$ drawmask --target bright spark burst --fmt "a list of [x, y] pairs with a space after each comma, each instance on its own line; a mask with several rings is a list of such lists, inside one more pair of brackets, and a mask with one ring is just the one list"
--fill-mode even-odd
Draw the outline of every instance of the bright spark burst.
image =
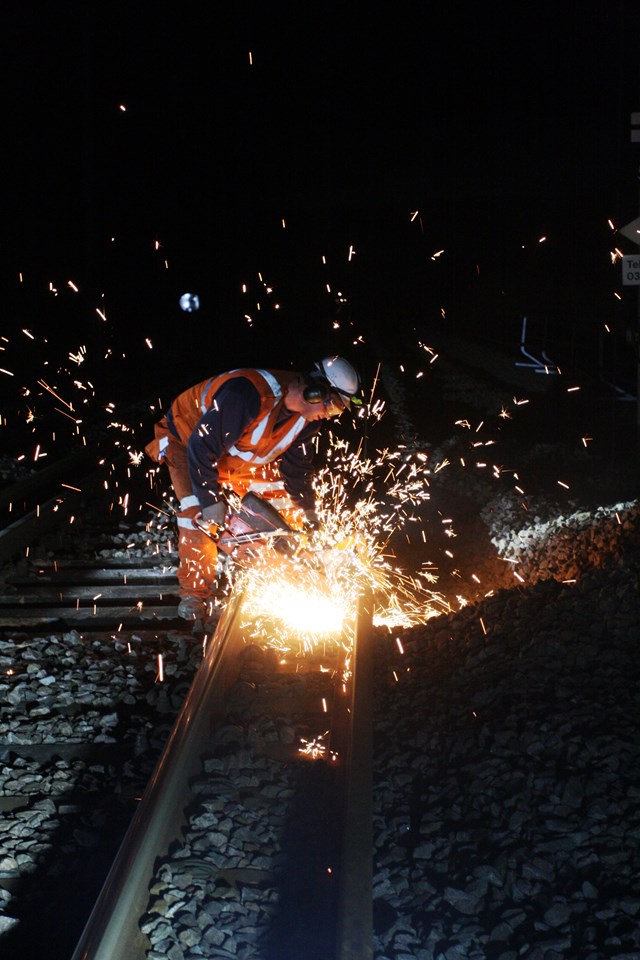
[[366, 594], [373, 596], [373, 624], [390, 627], [410, 626], [451, 609], [445, 598], [425, 585], [437, 579], [431, 570], [412, 576], [393, 563], [394, 557], [387, 550], [392, 535], [405, 529], [416, 507], [429, 500], [429, 469], [423, 452], [379, 450], [376, 460], [362, 456], [361, 449], [351, 451], [348, 442], [331, 436], [326, 464], [315, 481], [316, 505], [321, 527], [311, 535], [297, 534], [294, 552], [286, 556], [270, 546], [239, 575], [247, 621], [242, 624], [254, 639], [283, 651], [308, 652], [328, 644], [349, 648], [352, 642], [355, 615], [359, 600]]
[[[322, 758], [326, 752], [326, 745], [323, 741], [329, 735], [329, 730], [324, 733], [312, 739], [308, 740], [304, 738], [299, 738], [302, 745], [299, 749], [299, 753], [312, 759]], [[335, 759], [334, 755], [331, 759]]]
[[[266, 578], [257, 582], [251, 592], [251, 612], [253, 617], [273, 616], [280, 620], [287, 630], [302, 634], [308, 629], [308, 623], [313, 624], [313, 633], [318, 638], [330, 638], [340, 631], [351, 613], [345, 602], [311, 583], [306, 586], [310, 589], [301, 590], [299, 572], [296, 578], [270, 583]], [[311, 580], [316, 578], [311, 570]]]

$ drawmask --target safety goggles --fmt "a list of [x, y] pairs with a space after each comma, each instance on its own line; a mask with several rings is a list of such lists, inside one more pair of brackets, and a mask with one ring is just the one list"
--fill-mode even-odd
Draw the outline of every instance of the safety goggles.
[[346, 404], [338, 391], [332, 391], [321, 401], [324, 408], [333, 416], [341, 414], [346, 409]]
[[317, 396], [312, 399], [307, 397], [308, 402], [313, 403], [321, 403], [327, 408], [335, 407], [338, 412], [342, 412], [346, 408], [350, 408], [352, 404], [356, 406], [361, 406], [363, 401], [360, 397], [348, 393], [335, 386], [323, 377], [313, 377], [313, 383], [321, 382], [322, 388], [326, 392], [326, 396]]
[[357, 396], [349, 394], [342, 390], [327, 382], [329, 389], [329, 395], [323, 400], [324, 406], [329, 406], [337, 400], [341, 410], [346, 408], [350, 408], [352, 404], [356, 406], [362, 405], [362, 400]]

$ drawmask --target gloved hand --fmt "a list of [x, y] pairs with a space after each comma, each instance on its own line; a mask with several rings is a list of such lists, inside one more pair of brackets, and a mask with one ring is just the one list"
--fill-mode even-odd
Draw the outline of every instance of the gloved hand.
[[227, 505], [225, 501], [220, 500], [204, 508], [201, 515], [201, 523], [205, 526], [209, 527], [211, 533], [214, 533], [216, 529], [221, 529], [224, 525], [227, 512]]

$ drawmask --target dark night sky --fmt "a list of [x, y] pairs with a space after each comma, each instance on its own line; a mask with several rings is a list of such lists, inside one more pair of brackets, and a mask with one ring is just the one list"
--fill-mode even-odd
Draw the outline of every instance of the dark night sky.
[[[228, 354], [244, 349], [248, 362], [277, 362], [299, 334], [326, 340], [337, 312], [335, 289], [346, 292], [353, 334], [378, 335], [389, 328], [438, 320], [444, 307], [451, 322], [487, 324], [523, 310], [614, 309], [608, 251], [615, 245], [606, 218], [620, 226], [637, 216], [639, 147], [629, 143], [629, 113], [640, 110], [640, 5], [634, 2], [521, 4], [513, 2], [478, 5], [409, 3], [373, 5], [321, 4], [212, 5], [209, 18], [198, 5], [102, 4], [15, 5], [3, 18], [5, 83], [5, 237], [2, 276], [15, 322], [23, 326], [50, 280], [61, 286], [71, 277], [87, 300], [56, 305], [51, 322], [82, 330], [89, 306], [102, 296], [111, 309], [114, 339], [150, 336], [165, 349], [175, 349], [175, 333], [197, 320], [180, 313], [176, 299], [186, 288], [201, 293], [198, 343], [210, 352], [223, 340]], [[259, 282], [258, 273], [276, 289], [280, 312]], [[243, 318], [262, 298], [262, 310], [250, 329]], [[243, 281], [250, 284], [249, 301], [238, 294]], [[550, 237], [543, 251], [536, 242], [541, 235]], [[17, 271], [26, 279], [16, 295]]]

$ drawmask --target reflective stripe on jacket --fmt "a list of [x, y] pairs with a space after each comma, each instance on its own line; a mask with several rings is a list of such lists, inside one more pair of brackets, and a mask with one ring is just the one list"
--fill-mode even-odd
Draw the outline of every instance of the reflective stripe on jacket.
[[298, 373], [248, 368], [241, 368], [213, 377], [186, 390], [175, 399], [171, 406], [171, 425], [185, 446], [201, 418], [209, 409], [215, 408], [215, 395], [225, 382], [235, 377], [242, 377], [250, 381], [260, 396], [260, 408], [258, 414], [247, 426], [234, 445], [218, 459], [218, 469], [221, 474], [273, 462], [292, 445], [307, 423], [303, 417], [292, 414], [277, 424], [284, 411], [284, 397], [290, 383], [297, 377]]

